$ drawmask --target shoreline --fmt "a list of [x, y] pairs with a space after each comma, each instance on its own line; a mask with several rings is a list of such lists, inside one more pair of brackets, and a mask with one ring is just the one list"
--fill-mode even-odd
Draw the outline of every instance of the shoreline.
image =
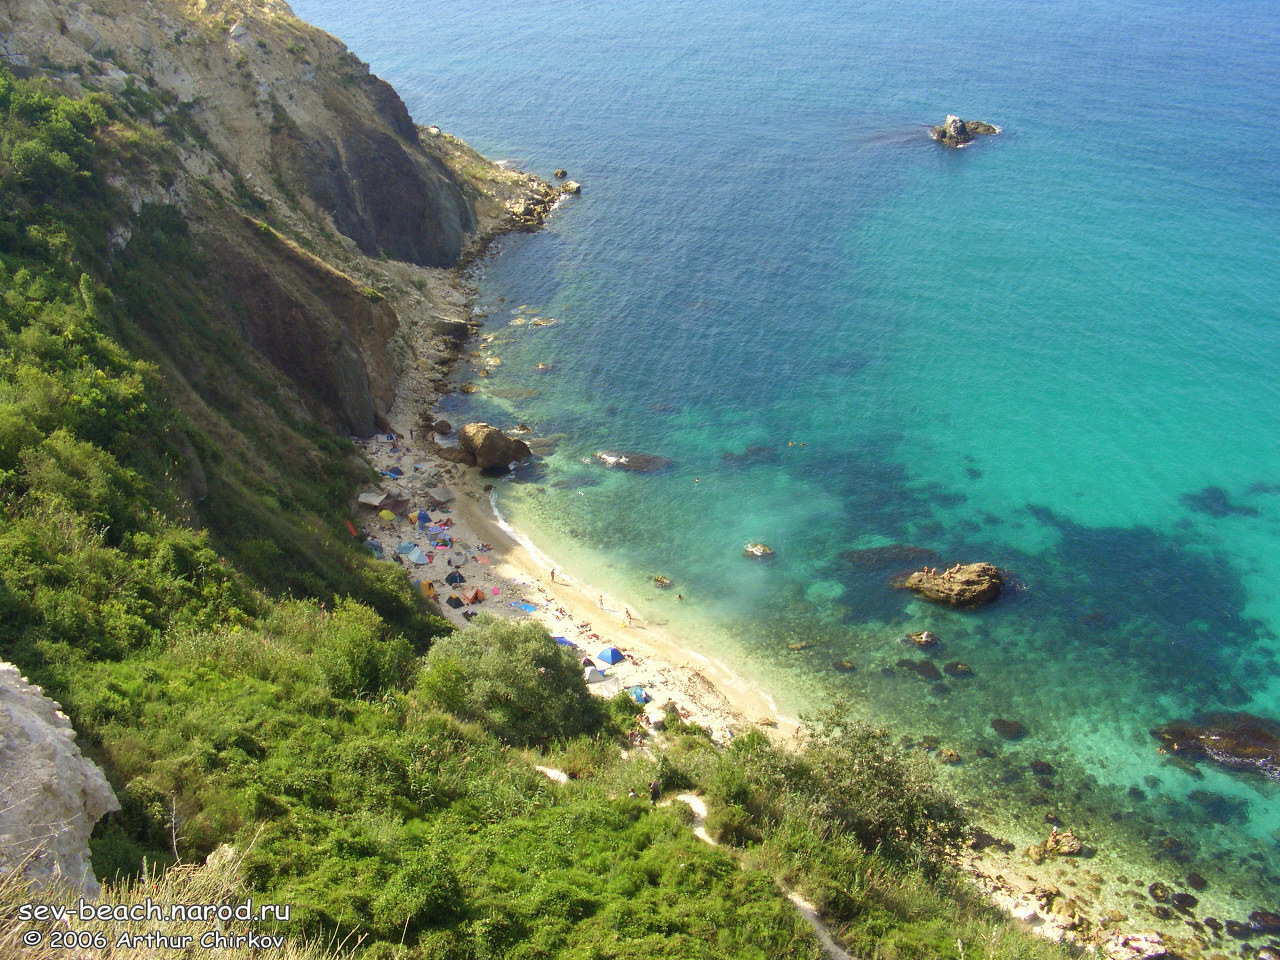
[[[654, 698], [636, 714], [671, 703], [685, 721], [704, 726], [719, 745], [755, 726], [776, 742], [798, 743], [804, 734], [797, 719], [783, 715], [768, 692], [713, 660], [690, 649], [660, 627], [634, 615], [627, 624], [628, 603], [562, 572], [531, 540], [503, 520], [489, 494], [493, 485], [476, 470], [444, 459], [435, 436], [415, 437], [420, 417], [454, 389], [445, 383], [467, 359], [467, 350], [475, 343], [487, 314], [476, 308], [476, 276], [487, 258], [502, 251], [494, 242], [507, 234], [538, 229], [515, 221], [488, 225], [480, 252], [449, 271], [461, 296], [453, 305], [470, 336], [429, 382], [404, 376], [385, 423], [401, 438], [394, 444], [375, 438], [358, 442], [368, 461], [381, 471], [400, 465], [410, 482], [417, 475], [440, 480], [429, 489], [446, 497], [454, 547], [416, 569], [394, 553], [398, 542], [420, 542], [420, 533], [402, 516], [383, 531], [368, 523], [375, 536], [386, 534], [384, 547], [412, 578], [432, 581], [442, 602], [451, 593], [443, 578], [455, 568], [466, 578], [465, 589], [481, 588], [484, 598], [473, 610], [512, 619], [533, 618], [555, 636], [566, 637], [610, 676], [608, 694], [640, 684]], [[964, 850], [955, 866], [1015, 922], [1048, 939], [1090, 948], [1121, 935], [1160, 930], [1169, 942], [1188, 947], [1185, 933], [1119, 914], [1127, 905], [1118, 901], [1079, 901], [1058, 886], [1066, 869], [1088, 877], [1091, 862], [1068, 857], [1033, 865], [1016, 850], [997, 845]], [[629, 657], [611, 668], [599, 661], [599, 651], [615, 645]], [[440, 601], [442, 615], [462, 629], [469, 620]], [[357, 506], [354, 513], [365, 522], [374, 514]], [[397, 488], [384, 477], [383, 490]], [[511, 606], [525, 601], [532, 611]], [[1222, 944], [1201, 946], [1207, 953]]]

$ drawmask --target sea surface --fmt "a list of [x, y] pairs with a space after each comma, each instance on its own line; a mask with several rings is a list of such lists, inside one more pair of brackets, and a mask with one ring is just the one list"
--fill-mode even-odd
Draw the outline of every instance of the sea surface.
[[[1162, 756], [1152, 727], [1216, 710], [1242, 710], [1280, 721], [1280, 11], [1274, 0], [1066, 0], [866, 0], [761, 0], [400, 2], [299, 0], [295, 11], [342, 38], [400, 91], [414, 117], [547, 178], [559, 166], [584, 185], [537, 235], [504, 240], [480, 282], [491, 374], [460, 370], [481, 392], [452, 399], [449, 415], [531, 426], [545, 456], [498, 486], [500, 511], [560, 566], [767, 688], [787, 711], [809, 710], [839, 696], [914, 743], [954, 749], [963, 761], [943, 772], [987, 826], [1022, 846], [1045, 834], [1050, 813], [1096, 848], [1097, 893], [1147, 926], [1151, 880], [1182, 888], [1193, 870], [1209, 880], [1195, 914], [1238, 918], [1280, 902], [1280, 784]], [[888, 585], [911, 565], [991, 560], [1017, 578], [998, 604], [973, 613], [938, 609]], [[949, 113], [1000, 124], [1004, 132], [952, 151], [926, 134]], [[591, 459], [600, 450], [645, 452], [673, 461], [656, 473], [613, 472]], [[902, 660], [968, 664], [972, 678], [936, 677]], [[933, 653], [908, 649], [902, 635], [930, 628], [942, 641]], [[1007, 742], [990, 727], [995, 717], [1023, 723], [1027, 737]], [[749, 540], [775, 547], [772, 564], [743, 558]], [[852, 552], [897, 544], [936, 553], [878, 555]]]

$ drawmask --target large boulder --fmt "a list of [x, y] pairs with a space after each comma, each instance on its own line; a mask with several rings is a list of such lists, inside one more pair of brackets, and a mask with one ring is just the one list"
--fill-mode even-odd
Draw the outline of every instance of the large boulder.
[[980, 121], [966, 121], [955, 115], [948, 115], [942, 125], [933, 126], [930, 131], [932, 138], [952, 147], [960, 147], [972, 142], [977, 135], [993, 135], [1000, 132], [1000, 127]]
[[531, 450], [524, 441], [506, 436], [502, 431], [486, 423], [470, 423], [459, 430], [459, 449], [468, 459], [469, 463], [482, 469], [506, 468], [511, 464], [531, 457]]
[[1179, 721], [1166, 724], [1153, 730], [1152, 734], [1162, 743], [1162, 749], [1172, 756], [1188, 761], [1209, 760], [1229, 769], [1257, 772], [1273, 780], [1280, 780], [1280, 724], [1245, 713], [1218, 713], [1206, 716], [1202, 722]]
[[911, 573], [901, 585], [916, 592], [928, 600], [957, 607], [971, 607], [993, 602], [999, 595], [1003, 581], [1001, 571], [991, 563], [981, 562], [965, 565], [958, 565], [942, 572], [929, 568]]
[[12, 664], [0, 663], [0, 869], [19, 869], [38, 882], [65, 881], [89, 896], [96, 895], [99, 888], [92, 871], [88, 840], [95, 823], [106, 814], [121, 808], [101, 769], [83, 757], [75, 741], [75, 731], [57, 703], [44, 696], [40, 687], [30, 684]]

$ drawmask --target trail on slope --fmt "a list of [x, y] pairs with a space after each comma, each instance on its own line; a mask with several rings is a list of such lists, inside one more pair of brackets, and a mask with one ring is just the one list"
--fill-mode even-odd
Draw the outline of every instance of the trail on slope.
[[[787, 889], [779, 884], [785, 895], [811, 927], [830, 960], [854, 960], [856, 959], [836, 943], [830, 931], [822, 921], [814, 906], [807, 901], [796, 891]], [[713, 846], [720, 846], [709, 834], [705, 826], [708, 809], [704, 800], [698, 795], [691, 793], [681, 793], [674, 798], [688, 805], [693, 812], [694, 816], [691, 826], [696, 837]]]

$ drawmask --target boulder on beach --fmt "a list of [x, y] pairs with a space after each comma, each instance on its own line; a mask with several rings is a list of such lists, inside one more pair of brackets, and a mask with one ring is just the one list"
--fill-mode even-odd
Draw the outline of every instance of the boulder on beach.
[[966, 121], [955, 115], [948, 115], [943, 124], [932, 127], [930, 133], [932, 138], [952, 147], [961, 147], [973, 141], [976, 135], [995, 135], [1000, 132], [1000, 127], [980, 121]]
[[1188, 761], [1211, 761], [1232, 770], [1257, 772], [1272, 780], [1280, 780], [1280, 724], [1245, 713], [1218, 713], [1208, 715], [1199, 722], [1175, 721], [1152, 730], [1152, 734], [1161, 742], [1163, 750], [1172, 757]]
[[957, 607], [971, 607], [993, 602], [999, 595], [1003, 581], [1002, 571], [990, 563], [980, 562], [966, 565], [958, 565], [942, 573], [932, 569], [920, 570], [912, 573], [902, 583], [903, 587], [917, 592], [927, 600]]
[[528, 458], [532, 452], [524, 441], [509, 437], [499, 430], [486, 423], [470, 423], [459, 430], [459, 449], [467, 458], [467, 462], [482, 469], [506, 468], [511, 464]]
[[632, 472], [645, 473], [656, 472], [671, 466], [675, 462], [668, 458], [643, 453], [625, 452], [599, 451], [594, 455], [594, 459], [599, 463], [609, 468], [626, 470]]

